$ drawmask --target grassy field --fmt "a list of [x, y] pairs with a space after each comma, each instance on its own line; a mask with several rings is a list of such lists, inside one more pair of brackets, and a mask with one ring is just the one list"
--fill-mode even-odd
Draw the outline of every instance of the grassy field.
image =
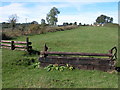
[[[3, 88], [117, 88], [118, 86], [118, 75], [115, 73], [109, 74], [111, 73], [94, 70], [93, 71], [87, 70], [77, 70], [77, 69], [72, 71], [66, 70], [62, 72], [58, 71], [54, 71], [48, 72], [45, 70], [41, 68], [34, 68], [30, 65], [23, 64], [19, 65], [15, 65], [21, 60], [29, 60], [33, 59], [37, 61], [39, 56], [37, 55], [31, 55], [31, 56], [22, 51], [11, 51], [3, 48], [2, 53], [2, 82]], [[50, 51], [57, 51], [76, 52], [84, 52], [103, 53], [108, 53], [108, 50], [112, 48], [113, 46], [117, 46], [117, 42], [118, 34], [117, 36], [118, 31], [117, 27], [81, 27], [71, 30], [42, 34], [38, 35], [28, 36], [29, 37], [32, 44], [34, 50], [38, 50], [39, 51], [43, 50], [43, 49], [45, 42], [50, 49], [48, 50]], [[24, 41], [27, 36], [22, 36], [24, 37], [19, 37], [14, 40], [18, 41]]]

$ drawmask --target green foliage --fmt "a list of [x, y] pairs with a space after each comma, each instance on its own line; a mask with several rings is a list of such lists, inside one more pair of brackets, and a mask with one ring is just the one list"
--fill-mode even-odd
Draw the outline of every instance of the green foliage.
[[45, 24], [46, 25], [33, 24], [29, 24], [31, 25], [27, 25], [27, 27], [24, 25], [19, 26], [18, 29], [14, 30], [14, 32], [10, 30], [5, 30], [1, 33], [3, 34], [2, 37], [4, 39], [8, 39], [15, 38], [21, 36], [29, 35], [40, 34], [44, 34], [48, 32], [54, 32], [59, 31], [70, 30], [78, 27], [75, 25], [70, 26], [68, 25], [69, 26], [57, 27], [50, 27]]
[[111, 23], [113, 22], [113, 18], [111, 17], [109, 17], [105, 15], [100, 15], [102, 16], [97, 17], [96, 21], [98, 24]]
[[40, 66], [40, 62], [35, 62], [37, 63], [33, 63], [32, 66], [34, 68], [39, 68]]
[[77, 25], [77, 22], [74, 22], [74, 25]]
[[42, 26], [46, 25], [45, 20], [43, 19], [41, 19], [41, 25], [44, 25]]
[[57, 21], [58, 23], [57, 14], [61, 13], [60, 12], [56, 7], [53, 7], [48, 14], [47, 13], [46, 19], [49, 25], [56, 25]]
[[36, 21], [32, 21], [31, 24], [38, 24], [38, 22]]
[[19, 65], [28, 66], [32, 65], [36, 66], [38, 64], [36, 62], [37, 58], [35, 57], [24, 57], [18, 60], [15, 60], [17, 61], [11, 64], [13, 65], [14, 64], [15, 65]]
[[74, 68], [73, 67], [68, 65], [67, 63], [66, 66], [59, 66], [56, 64], [52, 65], [54, 64], [50, 64], [43, 69], [46, 69], [48, 71], [59, 70], [57, 71], [69, 70], [73, 70]]

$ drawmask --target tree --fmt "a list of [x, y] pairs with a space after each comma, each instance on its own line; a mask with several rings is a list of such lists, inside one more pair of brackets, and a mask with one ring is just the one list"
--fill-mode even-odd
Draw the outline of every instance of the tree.
[[56, 7], [53, 7], [48, 14], [47, 13], [46, 19], [49, 25], [57, 25], [55, 24], [59, 21], [58, 20], [57, 17], [58, 19], [57, 14], [61, 13], [60, 12]]
[[98, 17], [97, 16], [96, 23], [101, 24], [109, 23], [113, 23], [113, 18], [105, 15], [102, 15]]
[[80, 26], [83, 24], [79, 23], [79, 27]]
[[38, 24], [38, 22], [36, 21], [32, 21], [31, 24]]
[[113, 23], [113, 18], [111, 16], [110, 21], [110, 23]]
[[63, 26], [67, 26], [68, 24], [68, 22], [64, 22], [63, 25]]
[[69, 23], [69, 25], [72, 25], [72, 23]]
[[74, 22], [74, 25], [77, 25], [77, 22]]
[[8, 22], [11, 24], [12, 30], [16, 27], [16, 23], [18, 20], [18, 16], [15, 14], [11, 14], [13, 15], [9, 16], [9, 18]]
[[41, 19], [41, 25], [45, 25], [46, 24], [44, 19]]

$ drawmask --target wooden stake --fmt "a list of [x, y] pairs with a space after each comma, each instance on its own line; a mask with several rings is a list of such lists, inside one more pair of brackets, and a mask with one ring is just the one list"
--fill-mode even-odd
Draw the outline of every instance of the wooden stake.
[[14, 45], [14, 41], [11, 41], [11, 50], [14, 50], [15, 49]]

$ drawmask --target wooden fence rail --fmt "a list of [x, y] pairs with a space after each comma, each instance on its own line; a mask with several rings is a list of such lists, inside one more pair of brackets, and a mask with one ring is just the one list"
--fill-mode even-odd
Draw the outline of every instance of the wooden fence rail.
[[46, 51], [48, 52], [44, 52], [44, 54], [55, 55], [74, 55], [87, 56], [106, 56], [104, 57], [108, 56], [111, 57], [113, 55], [111, 54], [107, 54], [95, 53], [84, 53], [72, 52], [50, 52]]
[[[29, 46], [33, 43], [31, 42], [29, 42], [29, 38], [27, 36], [26, 41], [11, 41], [1, 40], [1, 48], [7, 48], [13, 50], [19, 50], [26, 51], [30, 52], [32, 50], [32, 46]], [[18, 44], [18, 45], [17, 46], [17, 44]]]
[[68, 64], [76, 68], [83, 69], [98, 70], [107, 71], [115, 69], [115, 61], [117, 58], [116, 53], [117, 55], [117, 49], [118, 48], [114, 47], [110, 50], [109, 51], [108, 53], [87, 53], [71, 52], [50, 52], [49, 53], [48, 48], [45, 44], [44, 51], [42, 51], [40, 52], [40, 56], [39, 61], [41, 62], [41, 66], [45, 67], [46, 66], [50, 64], [53, 64], [64, 65]]

